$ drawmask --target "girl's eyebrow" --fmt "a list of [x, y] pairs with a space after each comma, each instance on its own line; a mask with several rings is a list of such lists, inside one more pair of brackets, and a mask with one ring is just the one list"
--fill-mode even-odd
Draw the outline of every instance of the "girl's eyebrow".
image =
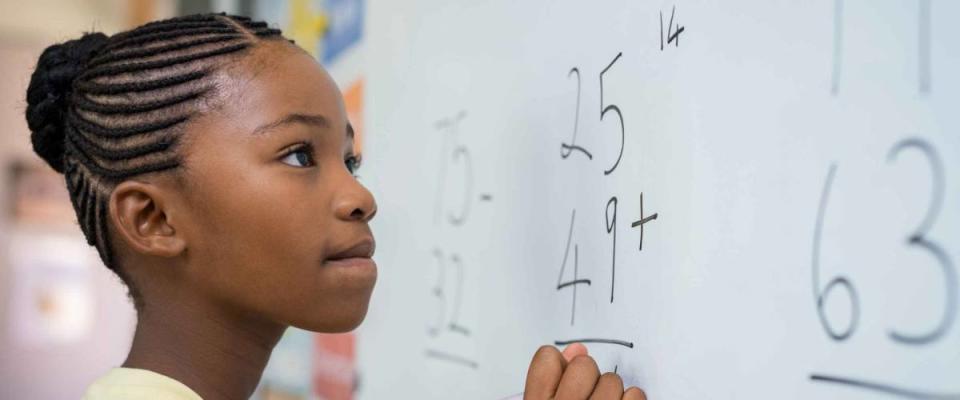
[[303, 114], [296, 113], [292, 114], [289, 114], [278, 120], [260, 126], [253, 130], [251, 134], [254, 136], [261, 136], [281, 126], [291, 124], [303, 124], [325, 129], [330, 128], [330, 123], [326, 118], [320, 115], [310, 114]]

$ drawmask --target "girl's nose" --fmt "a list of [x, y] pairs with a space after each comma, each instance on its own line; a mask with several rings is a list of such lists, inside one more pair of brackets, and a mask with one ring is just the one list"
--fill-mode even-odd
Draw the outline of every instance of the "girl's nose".
[[334, 206], [337, 218], [346, 221], [368, 222], [374, 217], [377, 211], [377, 207], [376, 202], [372, 194], [363, 186], [351, 177], [350, 181], [339, 194]]

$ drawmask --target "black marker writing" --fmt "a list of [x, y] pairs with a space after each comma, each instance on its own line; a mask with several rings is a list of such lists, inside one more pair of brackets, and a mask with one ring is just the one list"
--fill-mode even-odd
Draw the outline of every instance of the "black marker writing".
[[640, 220], [634, 221], [631, 225], [632, 228], [640, 227], [640, 232], [639, 251], [642, 251], [643, 247], [644, 233], [644, 225], [649, 222], [658, 219], [658, 213], [655, 213], [649, 216], [644, 216], [643, 199], [643, 193], [640, 193]]
[[561, 143], [561, 158], [566, 159], [575, 151], [579, 152], [585, 155], [587, 158], [592, 160], [592, 154], [584, 148], [576, 144], [576, 140], [579, 122], [579, 115], [581, 92], [581, 80], [579, 68], [573, 67], [568, 74], [568, 78], [575, 75], [577, 80], [577, 92], [575, 113], [573, 133], [570, 143]]
[[[666, 44], [675, 43], [675, 47], [679, 47], [679, 36], [685, 29], [685, 27], [677, 25], [675, 30], [673, 26], [676, 10], [676, 6], [673, 6], [666, 32], [667, 36]], [[664, 51], [664, 38], [663, 15], [662, 10], [660, 13], [660, 50]]]

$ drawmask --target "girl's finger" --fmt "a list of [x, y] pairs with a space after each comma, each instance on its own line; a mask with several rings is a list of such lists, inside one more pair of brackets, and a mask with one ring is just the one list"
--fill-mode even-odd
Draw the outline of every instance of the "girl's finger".
[[593, 391], [599, 377], [599, 370], [594, 360], [590, 356], [582, 355], [575, 358], [569, 362], [564, 372], [556, 392], [556, 400], [587, 400]]
[[636, 387], [630, 387], [623, 395], [622, 400], [647, 400], [645, 393], [640, 389]]
[[527, 375], [523, 399], [526, 400], [541, 400], [552, 399], [555, 395], [567, 363], [560, 351], [552, 346], [547, 345], [539, 348], [533, 357]]
[[585, 345], [581, 343], [572, 343], [563, 350], [563, 355], [566, 361], [569, 362], [576, 357], [582, 355], [588, 355], [588, 351]]
[[591, 400], [620, 400], [624, 393], [623, 382], [617, 373], [609, 372], [604, 374], [599, 378], [592, 394], [589, 398]]

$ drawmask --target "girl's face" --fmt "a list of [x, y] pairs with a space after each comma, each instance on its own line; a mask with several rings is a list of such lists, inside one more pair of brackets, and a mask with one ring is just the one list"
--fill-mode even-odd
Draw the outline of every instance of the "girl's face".
[[313, 58], [285, 42], [263, 43], [226, 72], [222, 82], [223, 104], [191, 124], [184, 141], [186, 214], [180, 217], [187, 245], [188, 285], [230, 310], [314, 331], [337, 332], [354, 329], [364, 318], [377, 273], [373, 262], [374, 240], [368, 223], [376, 212], [375, 200], [352, 173], [358, 157], [353, 152], [353, 136], [339, 91], [331, 78]]

